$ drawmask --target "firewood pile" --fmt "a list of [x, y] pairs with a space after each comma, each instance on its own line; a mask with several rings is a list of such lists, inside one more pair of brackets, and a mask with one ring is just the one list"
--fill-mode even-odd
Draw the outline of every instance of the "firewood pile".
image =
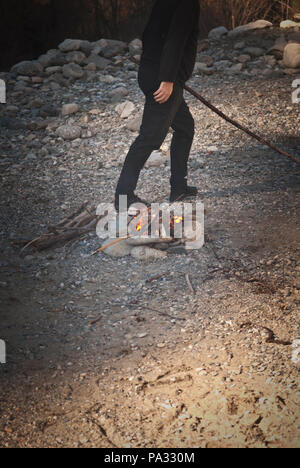
[[47, 232], [46, 232], [31, 240], [17, 240], [11, 239], [11, 244], [17, 246], [21, 246], [20, 256], [24, 256], [30, 252], [39, 252], [55, 246], [65, 242], [77, 239], [81, 239], [89, 233], [95, 231], [99, 216], [96, 215], [96, 210], [95, 206], [91, 205], [89, 201], [85, 201], [74, 211], [67, 217], [54, 226], [48, 226]]

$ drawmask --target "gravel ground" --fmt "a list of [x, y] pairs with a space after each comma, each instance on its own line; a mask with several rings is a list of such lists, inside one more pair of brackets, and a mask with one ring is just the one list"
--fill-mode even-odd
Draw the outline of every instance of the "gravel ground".
[[[299, 447], [299, 365], [293, 353], [299, 337], [300, 271], [299, 254], [299, 166], [258, 144], [217, 117], [186, 93], [186, 98], [196, 122], [196, 134], [190, 161], [190, 181], [199, 187], [199, 200], [204, 202], [206, 210], [206, 244], [200, 251], [169, 253], [166, 259], [145, 263], [129, 257], [113, 259], [103, 254], [90, 256], [100, 243], [94, 232], [81, 240], [40, 253], [30, 253], [22, 259], [10, 239], [35, 237], [66, 216], [86, 199], [96, 204], [112, 201], [116, 182], [126, 153], [137, 133], [128, 129], [128, 121], [117, 114], [116, 105], [125, 99], [134, 103], [133, 117], [139, 116], [143, 107], [143, 96], [136, 83], [136, 67], [123, 57], [108, 66], [104, 72], [88, 72], [84, 79], [54, 86], [9, 80], [7, 107], [1, 106], [1, 147], [0, 170], [2, 193], [0, 204], [1, 216], [0, 282], [1, 326], [0, 338], [7, 343], [7, 365], [0, 365], [0, 447]], [[291, 101], [292, 81], [296, 78], [276, 68], [265, 74], [265, 61], [258, 59], [259, 63], [239, 73], [195, 74], [189, 84], [223, 110], [287, 151], [300, 155], [299, 106]], [[150, 201], [164, 201], [168, 196], [169, 160], [164, 165], [143, 170], [137, 193]], [[81, 137], [70, 142], [58, 136], [55, 130], [65, 123], [81, 127]], [[59, 114], [62, 105], [78, 103], [79, 111], [63, 117]], [[208, 53], [220, 55], [220, 46], [212, 42]], [[232, 43], [225, 43], [222, 49], [226, 56], [232, 49]], [[168, 155], [170, 135], [161, 149]], [[186, 284], [186, 273], [192, 283], [194, 295]], [[121, 86], [121, 98], [112, 91]]]

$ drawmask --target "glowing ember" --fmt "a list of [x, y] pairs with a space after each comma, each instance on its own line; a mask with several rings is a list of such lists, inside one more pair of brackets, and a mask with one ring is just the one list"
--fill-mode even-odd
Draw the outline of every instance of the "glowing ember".
[[139, 232], [141, 229], [141, 223], [139, 223], [136, 228], [137, 231]]

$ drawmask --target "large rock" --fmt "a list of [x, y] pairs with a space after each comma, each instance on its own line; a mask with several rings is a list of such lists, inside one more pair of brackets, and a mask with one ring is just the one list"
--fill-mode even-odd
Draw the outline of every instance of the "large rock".
[[88, 56], [92, 53], [93, 47], [92, 43], [86, 40], [82, 40], [80, 44], [80, 51], [81, 51], [87, 56]]
[[162, 166], [166, 162], [166, 158], [165, 154], [159, 151], [153, 151], [146, 163], [146, 167], [158, 167]]
[[120, 104], [116, 107], [116, 111], [122, 119], [125, 119], [132, 115], [135, 110], [135, 105], [130, 101], [125, 101], [125, 102]]
[[67, 39], [60, 44], [59, 44], [58, 48], [63, 52], [65, 52], [76, 51], [80, 49], [81, 41], [82, 40], [80, 40]]
[[36, 61], [23, 61], [13, 66], [11, 70], [12, 73], [17, 73], [18, 75], [31, 76], [35, 76], [40, 74], [43, 73], [43, 67], [40, 62]]
[[41, 55], [38, 59], [38, 60], [45, 68], [51, 66], [62, 66], [67, 63], [64, 54], [60, 51], [56, 49], [51, 49], [45, 54]]
[[129, 51], [132, 57], [133, 56], [140, 55], [142, 52], [142, 46], [143, 48], [142, 41], [139, 39], [135, 39], [129, 43]]
[[[119, 240], [121, 241], [117, 242], [104, 250], [104, 253], [112, 257], [117, 258], [121, 258], [125, 256], [130, 255], [131, 252], [133, 247], [127, 244], [126, 240]], [[118, 239], [107, 239], [107, 240], [103, 242], [102, 247], [103, 247], [110, 244], [116, 240]]]
[[78, 112], [79, 110], [79, 106], [75, 103], [69, 103], [71, 104], [67, 104], [63, 105], [62, 110], [61, 109], [62, 116], [65, 116], [73, 114]]
[[208, 36], [210, 39], [219, 40], [221, 39], [228, 34], [228, 30], [226, 27], [222, 26], [212, 29], [209, 33]]
[[235, 28], [231, 31], [228, 32], [229, 37], [234, 37], [242, 34], [260, 29], [264, 29], [273, 26], [271, 22], [264, 20], [258, 20], [253, 22], [252, 22], [245, 25], [239, 26]]
[[66, 54], [66, 61], [69, 63], [75, 63], [80, 64], [86, 59], [86, 55], [82, 52], [78, 51], [74, 51]]
[[214, 58], [211, 56], [206, 54], [203, 54], [199, 55], [197, 62], [206, 64], [208, 66], [212, 66], [214, 63]]
[[284, 36], [280, 36], [282, 37], [277, 38], [273, 46], [268, 50], [268, 54], [270, 55], [274, 55], [276, 58], [281, 59], [282, 59], [285, 47], [286, 47], [287, 43], [287, 42]]
[[262, 48], [256, 47], [246, 47], [243, 52], [246, 54], [250, 55], [252, 57], [259, 57], [265, 54], [265, 52]]
[[120, 86], [114, 89], [109, 93], [109, 97], [111, 98], [112, 103], [116, 103], [121, 101], [124, 97], [128, 95], [128, 93], [127, 89], [123, 86]]
[[284, 61], [284, 65], [289, 68], [300, 68], [300, 44], [292, 43], [291, 44], [287, 44], [287, 45], [284, 50], [284, 54], [283, 59]]
[[284, 29], [293, 28], [299, 26], [300, 26], [300, 23], [298, 23], [294, 21], [289, 20], [285, 20], [280, 23], [280, 28]]
[[79, 79], [83, 77], [84, 75], [84, 71], [79, 65], [74, 63], [69, 63], [71, 64], [64, 65], [62, 70], [63, 72], [64, 77], [72, 79]]
[[215, 69], [212, 67], [208, 67], [205, 63], [197, 62], [195, 65], [194, 69], [195, 73], [202, 73], [208, 75], [210, 75], [214, 73]]
[[60, 126], [56, 131], [57, 136], [58, 136], [64, 139], [65, 140], [73, 140], [81, 137], [81, 133], [82, 131], [81, 127], [73, 125], [62, 125], [64, 126]]
[[140, 129], [142, 122], [142, 116], [140, 115], [134, 118], [129, 120], [126, 125], [127, 129], [128, 129], [133, 132], [138, 132]]
[[111, 63], [108, 59], [104, 58], [92, 53], [89, 57], [85, 59], [84, 64], [89, 65], [87, 64], [93, 63], [96, 65], [97, 69], [102, 70], [103, 70]]
[[126, 42], [116, 40], [108, 39], [102, 39], [92, 44], [94, 45], [93, 46], [93, 53], [97, 55], [99, 54], [106, 58], [111, 58], [118, 55], [122, 54], [124, 51], [128, 49], [128, 46]]

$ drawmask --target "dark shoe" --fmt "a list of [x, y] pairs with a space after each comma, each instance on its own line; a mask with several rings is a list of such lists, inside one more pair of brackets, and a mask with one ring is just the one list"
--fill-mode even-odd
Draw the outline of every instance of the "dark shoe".
[[[134, 194], [128, 194], [127, 197], [127, 207], [125, 204], [125, 211], [128, 211], [131, 205], [138, 203], [145, 204], [143, 205], [149, 206], [149, 203], [143, 200], [133, 193]], [[120, 202], [118, 194], [115, 199], [115, 208], [118, 213], [120, 210], [119, 202]]]
[[188, 186], [183, 189], [178, 190], [174, 189], [172, 189], [170, 197], [170, 202], [172, 203], [177, 201], [181, 201], [187, 198], [196, 196], [198, 194], [198, 190], [196, 187], [190, 186]]

